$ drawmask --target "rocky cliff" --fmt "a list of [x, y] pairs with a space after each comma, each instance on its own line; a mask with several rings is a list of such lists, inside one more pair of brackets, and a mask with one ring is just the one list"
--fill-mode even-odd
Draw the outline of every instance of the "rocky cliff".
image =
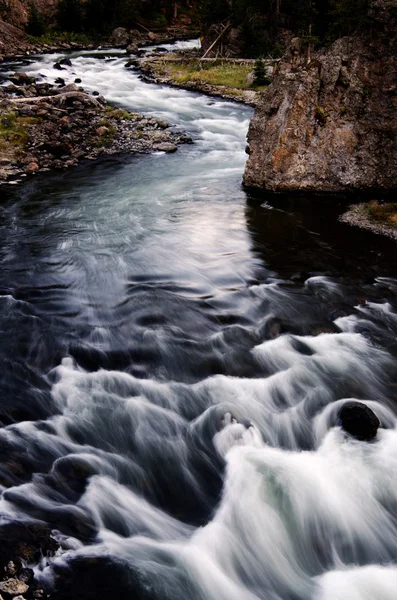
[[279, 64], [272, 83], [263, 94], [249, 129], [249, 157], [244, 176], [244, 185], [278, 191], [294, 191], [305, 190], [318, 191], [381, 190], [397, 188], [397, 4], [388, 0], [372, 0], [368, 24], [364, 30], [350, 37], [341, 38], [328, 48], [317, 52], [309, 58], [307, 48], [300, 39], [294, 39], [289, 50]]

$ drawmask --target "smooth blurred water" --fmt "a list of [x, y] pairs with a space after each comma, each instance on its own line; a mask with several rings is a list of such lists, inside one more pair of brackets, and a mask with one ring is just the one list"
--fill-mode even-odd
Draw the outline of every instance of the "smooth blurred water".
[[[2, 518], [35, 518], [50, 524], [63, 547], [60, 555], [35, 567], [39, 578], [60, 589], [66, 564], [84, 573], [97, 564], [99, 569], [91, 583], [96, 598], [110, 597], [96, 582], [102, 564], [121, 565], [123, 576], [111, 579], [114, 597], [231, 600], [394, 600], [397, 580], [397, 433], [395, 428], [397, 301], [397, 277], [393, 242], [336, 222], [345, 204], [341, 198], [251, 197], [241, 188], [250, 108], [140, 81], [138, 73], [125, 69], [126, 57], [83, 55], [72, 55], [72, 66], [60, 73], [52, 68], [59, 55], [46, 55], [24, 66], [29, 73], [71, 81], [80, 76], [86, 89], [97, 90], [118, 105], [165, 118], [194, 137], [194, 145], [180, 148], [176, 154], [126, 157], [89, 164], [56, 176], [40, 177], [5, 193], [0, 208], [0, 322], [1, 388], [0, 473]], [[338, 409], [348, 397], [365, 401], [383, 422], [377, 438], [371, 445], [349, 439], [338, 427]], [[71, 587], [58, 597], [74, 597], [75, 588]]]

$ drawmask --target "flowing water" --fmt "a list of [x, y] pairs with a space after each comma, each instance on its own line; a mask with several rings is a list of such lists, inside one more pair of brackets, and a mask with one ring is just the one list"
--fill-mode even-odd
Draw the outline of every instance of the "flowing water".
[[[99, 91], [115, 104], [164, 118], [193, 136], [195, 143], [174, 153], [119, 158], [85, 165], [63, 174], [38, 178], [3, 193], [0, 209], [0, 353], [3, 365], [1, 376], [0, 483], [2, 520], [34, 518], [49, 524], [63, 547], [58, 556], [36, 565], [37, 576], [44, 582], [58, 585], [66, 565], [73, 564], [81, 586], [93, 565], [101, 565], [90, 582], [95, 597], [214, 600], [395, 600], [397, 585], [397, 462], [396, 397], [397, 270], [394, 242], [337, 222], [345, 203], [339, 198], [251, 197], [241, 188], [246, 134], [251, 108], [141, 81], [137, 73], [124, 68], [125, 57], [84, 53], [72, 56], [73, 66], [61, 73], [68, 83], [79, 76], [87, 89]], [[383, 424], [375, 441], [368, 444], [348, 438], [338, 426], [337, 412], [347, 397], [362, 400], [374, 410]], [[57, 54], [31, 60], [25, 69], [53, 81], [59, 74], [53, 67]], [[72, 582], [61, 598], [78, 597]]]

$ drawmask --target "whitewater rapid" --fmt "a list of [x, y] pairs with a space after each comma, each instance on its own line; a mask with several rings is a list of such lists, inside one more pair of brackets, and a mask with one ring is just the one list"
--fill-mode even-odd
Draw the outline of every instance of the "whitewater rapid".
[[[165, 119], [193, 136], [195, 143], [171, 155], [159, 154], [90, 166], [20, 189], [2, 207], [1, 267], [5, 282], [0, 299], [0, 322], [5, 339], [1, 347], [5, 361], [12, 361], [5, 391], [28, 415], [0, 429], [0, 443], [3, 453], [0, 508], [2, 520], [33, 518], [49, 524], [62, 547], [59, 555], [34, 566], [38, 579], [56, 587], [54, 570], [80, 559], [107, 557], [139, 580], [141, 595], [131, 586], [131, 597], [210, 600], [395, 600], [397, 585], [397, 437], [394, 393], [397, 279], [360, 272], [364, 261], [348, 256], [353, 265], [348, 277], [334, 261], [335, 250], [300, 220], [285, 242], [292, 211], [262, 205], [267, 224], [262, 234], [240, 186], [250, 108], [141, 81], [138, 73], [125, 68], [126, 57], [107, 51], [71, 55], [72, 65], [60, 73], [52, 67], [62, 54], [42, 56], [26, 65], [27, 73], [53, 81], [60, 75], [69, 83], [80, 77], [86, 90], [101, 92], [112, 103]], [[367, 403], [383, 425], [373, 443], [358, 442], [343, 432], [338, 423], [338, 410], [351, 397]], [[12, 461], [23, 461], [24, 473], [13, 470]]]

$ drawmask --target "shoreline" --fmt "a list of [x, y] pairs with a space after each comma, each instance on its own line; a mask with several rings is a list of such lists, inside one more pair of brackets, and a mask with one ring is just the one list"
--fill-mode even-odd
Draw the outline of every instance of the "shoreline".
[[357, 204], [353, 204], [349, 206], [348, 210], [339, 217], [339, 221], [347, 224], [353, 226], [368, 230], [378, 235], [382, 235], [394, 240], [397, 241], [397, 229], [380, 223], [375, 223], [370, 220], [365, 212], [366, 203], [359, 203]]
[[159, 57], [151, 57], [147, 58], [134, 58], [126, 64], [126, 68], [133, 66], [143, 75], [143, 79], [149, 83], [157, 84], [199, 93], [208, 96], [247, 105], [255, 108], [259, 101], [260, 92], [255, 90], [232, 88], [228, 86], [218, 85], [212, 85], [206, 82], [192, 81], [178, 82], [170, 76], [160, 73], [158, 69], [160, 60]]
[[179, 145], [193, 143], [192, 138], [182, 131], [174, 130], [166, 121], [109, 105], [103, 96], [87, 93], [84, 88], [71, 84], [59, 87], [48, 83], [40, 83], [23, 73], [11, 75], [12, 84], [0, 90], [3, 95], [0, 99], [1, 104], [0, 137], [0, 185], [13, 185], [32, 175], [71, 168], [85, 160], [95, 160], [101, 157], [128, 154], [145, 154], [153, 152], [176, 152]]

